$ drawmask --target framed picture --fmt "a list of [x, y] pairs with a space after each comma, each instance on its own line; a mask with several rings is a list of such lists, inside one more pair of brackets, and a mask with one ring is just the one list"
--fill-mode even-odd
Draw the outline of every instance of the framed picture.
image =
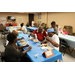
[[38, 13], [38, 19], [41, 19], [41, 13]]

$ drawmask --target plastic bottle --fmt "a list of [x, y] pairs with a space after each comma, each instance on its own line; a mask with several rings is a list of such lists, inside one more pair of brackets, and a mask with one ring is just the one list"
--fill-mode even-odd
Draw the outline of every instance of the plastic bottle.
[[37, 39], [37, 34], [35, 34], [35, 39]]

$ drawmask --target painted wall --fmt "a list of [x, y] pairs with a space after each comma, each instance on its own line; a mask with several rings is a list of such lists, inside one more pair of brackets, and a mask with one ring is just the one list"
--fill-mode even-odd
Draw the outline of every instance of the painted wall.
[[48, 26], [50, 27], [51, 26], [51, 22], [54, 21], [57, 23], [55, 24], [59, 24], [57, 25], [62, 26], [63, 29], [64, 25], [72, 26], [73, 28], [73, 32], [75, 32], [75, 12], [55, 12], [51, 13], [53, 12], [48, 12]]
[[12, 13], [2, 12], [4, 13], [0, 12], [0, 17], [6, 17], [7, 19], [7, 16], [15, 16], [16, 18], [16, 22], [19, 26], [18, 21], [18, 17], [22, 17], [23, 19], [24, 26], [25, 25], [26, 25], [29, 19], [28, 18], [28, 14], [26, 13]]
[[41, 23], [47, 23], [47, 12], [41, 12], [41, 19], [38, 19], [38, 13], [34, 14], [34, 22], [38, 23], [38, 21], [41, 21]]

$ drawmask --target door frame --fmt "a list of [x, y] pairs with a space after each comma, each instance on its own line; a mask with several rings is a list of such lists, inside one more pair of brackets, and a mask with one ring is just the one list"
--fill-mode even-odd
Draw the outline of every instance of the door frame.
[[20, 18], [22, 19], [22, 23], [23, 21], [23, 17], [22, 17], [18, 17], [18, 26], [20, 26], [19, 21]]
[[[31, 20], [34, 20], [34, 14], [29, 13], [28, 16], [31, 17], [29, 16], [30, 14], [33, 15], [33, 19]], [[29, 20], [29, 24], [33, 25], [32, 24], [31, 22], [30, 24], [30, 17]]]

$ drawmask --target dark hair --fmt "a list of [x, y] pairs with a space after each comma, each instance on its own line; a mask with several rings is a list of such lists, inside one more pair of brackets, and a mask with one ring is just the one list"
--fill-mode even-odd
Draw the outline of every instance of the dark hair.
[[21, 28], [24, 24], [25, 23], [21, 23]]
[[9, 26], [13, 26], [10, 22]]
[[7, 41], [8, 39], [9, 43], [14, 43], [12, 42], [16, 39], [16, 35], [13, 33], [9, 33], [7, 36]]
[[65, 29], [66, 29], [66, 27], [62, 28]]
[[53, 21], [52, 20], [51, 25], [55, 25], [56, 23], [57, 22]]

